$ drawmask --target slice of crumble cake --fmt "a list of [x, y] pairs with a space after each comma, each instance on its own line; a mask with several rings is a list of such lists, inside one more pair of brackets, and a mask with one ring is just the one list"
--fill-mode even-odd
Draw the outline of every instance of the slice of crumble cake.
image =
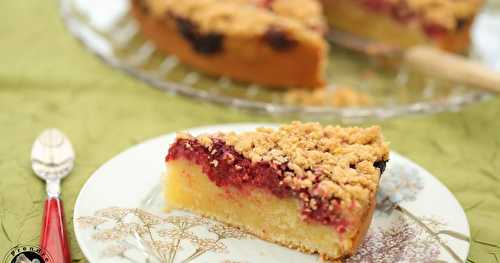
[[223, 75], [238, 80], [279, 87], [303, 87], [316, 88], [324, 83], [323, 74], [328, 46], [322, 37], [326, 27], [319, 2], [307, 0], [187, 0], [180, 1], [169, 0], [133, 0], [132, 12], [136, 17], [145, 36], [154, 42], [160, 50], [176, 56], [183, 62], [213, 75]]
[[221, 221], [243, 229], [264, 239], [309, 253], [318, 253], [327, 259], [337, 259], [352, 255], [360, 244], [370, 224], [376, 201], [375, 197], [379, 181], [389, 157], [389, 151], [378, 127], [362, 128], [343, 128], [310, 123], [293, 122], [278, 129], [260, 128], [255, 131], [238, 134], [232, 133], [219, 133], [194, 137], [187, 134], [179, 134], [175, 142], [171, 145], [166, 159], [168, 170], [166, 180], [165, 197], [169, 207], [189, 210]]

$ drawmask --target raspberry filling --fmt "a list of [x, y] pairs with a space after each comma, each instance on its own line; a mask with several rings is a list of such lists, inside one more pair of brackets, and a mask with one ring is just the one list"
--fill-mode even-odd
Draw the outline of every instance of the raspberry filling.
[[202, 167], [203, 172], [207, 175], [210, 180], [215, 183], [218, 187], [231, 186], [241, 189], [247, 186], [252, 186], [267, 189], [276, 196], [281, 198], [290, 196], [291, 192], [289, 188], [279, 184], [282, 177], [282, 169], [286, 169], [286, 165], [280, 165], [280, 167], [273, 163], [267, 162], [261, 162], [255, 163], [236, 152], [232, 146], [229, 146], [220, 140], [214, 141], [211, 152], [196, 140], [178, 139], [170, 148], [166, 160], [184, 159], [193, 162]]
[[251, 0], [256, 6], [267, 9], [272, 9], [272, 4], [274, 0]]
[[[186, 159], [199, 165], [207, 176], [213, 182], [219, 187], [230, 186], [242, 189], [249, 186], [268, 190], [272, 194], [279, 198], [292, 197], [299, 197], [301, 209], [302, 218], [307, 221], [311, 220], [327, 225], [331, 225], [337, 232], [341, 234], [345, 232], [350, 223], [342, 214], [340, 206], [340, 200], [335, 199], [323, 200], [317, 197], [313, 197], [305, 190], [293, 189], [283, 183], [284, 173], [292, 171], [285, 164], [277, 164], [273, 162], [263, 161], [254, 163], [239, 153], [231, 146], [227, 145], [221, 140], [215, 139], [210, 150], [205, 147], [195, 139], [178, 139], [170, 148], [166, 160]], [[382, 166], [382, 164], [377, 164], [377, 166]], [[382, 172], [384, 167], [380, 167]], [[357, 204], [353, 202], [353, 207]], [[316, 204], [311, 207], [311, 203]]]
[[178, 30], [181, 35], [190, 43], [192, 48], [199, 53], [206, 55], [212, 55], [221, 52], [223, 48], [224, 36], [223, 34], [213, 32], [209, 33], [203, 33], [199, 30], [199, 26], [195, 23], [189, 19], [174, 15], [172, 12], [168, 14], [175, 19]]
[[[419, 14], [414, 10], [411, 9], [405, 1], [401, 1], [375, 0], [360, 0], [361, 3], [367, 8], [375, 12], [387, 14], [391, 16], [395, 20], [401, 23], [408, 23], [413, 20], [421, 20], [422, 24], [423, 32], [428, 36], [432, 38], [439, 38], [446, 34], [449, 30], [443, 26], [435, 23], [424, 21], [425, 19]], [[457, 30], [461, 30], [462, 27], [459, 26], [460, 21], [457, 21]]]

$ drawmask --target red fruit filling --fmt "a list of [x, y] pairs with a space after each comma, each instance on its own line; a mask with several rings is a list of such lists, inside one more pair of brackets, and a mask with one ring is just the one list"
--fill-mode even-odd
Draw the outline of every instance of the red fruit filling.
[[304, 198], [299, 198], [301, 205], [301, 212], [304, 219], [309, 220], [316, 221], [326, 225], [330, 225], [339, 233], [344, 233], [349, 224], [349, 221], [341, 217], [340, 212], [339, 200], [322, 200], [312, 196], [305, 190], [295, 190], [281, 183], [285, 172], [289, 170], [286, 163], [281, 165], [271, 162], [263, 161], [255, 163], [236, 152], [232, 146], [226, 145], [223, 141], [214, 139], [212, 147], [210, 151], [196, 140], [178, 139], [170, 148], [166, 160], [186, 159], [199, 165], [210, 180], [220, 187], [231, 186], [241, 189], [248, 187], [254, 187], [268, 190], [272, 194], [280, 198], [288, 197], [292, 196], [297, 197], [305, 195], [309, 198], [305, 200], [315, 199], [317, 206], [313, 209], [304, 202]]
[[[402, 23], [408, 23], [413, 20], [425, 20], [421, 16], [409, 7], [404, 1], [398, 2], [394, 2], [386, 0], [360, 0], [363, 5], [369, 9], [375, 12], [387, 14], [391, 16], [395, 20]], [[440, 25], [427, 23], [426, 21], [422, 21], [423, 30], [429, 37], [433, 38], [437, 38], [441, 37], [448, 32], [448, 29]]]
[[256, 5], [259, 7], [266, 8], [266, 9], [270, 9], [272, 8], [272, 4], [274, 0], [252, 0], [255, 4]]

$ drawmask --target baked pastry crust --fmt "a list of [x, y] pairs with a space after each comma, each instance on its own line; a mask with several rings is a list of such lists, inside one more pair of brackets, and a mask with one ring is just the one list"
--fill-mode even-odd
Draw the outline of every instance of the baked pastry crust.
[[252, 2], [257, 0], [220, 1], [212, 0], [185, 0], [181, 1], [133, 0], [132, 13], [136, 17], [145, 36], [154, 42], [161, 51], [176, 55], [182, 62], [200, 69], [212, 75], [223, 75], [238, 80], [268, 85], [275, 87], [298, 87], [315, 88], [324, 85], [323, 72], [326, 61], [327, 45], [322, 36], [324, 25], [319, 4], [303, 0], [293, 0], [306, 3], [309, 8], [305, 8], [298, 12], [288, 7], [284, 0], [273, 2], [278, 11], [273, 12]]
[[[169, 170], [174, 167], [167, 177], [167, 202], [178, 208], [188, 209], [246, 229], [254, 234], [271, 241], [312, 253], [318, 252], [326, 258], [334, 259], [348, 256], [354, 253], [365, 235], [375, 207], [375, 197], [380, 176], [388, 159], [388, 148], [382, 137], [378, 127], [363, 128], [344, 128], [329, 126], [324, 127], [316, 123], [294, 123], [282, 126], [277, 130], [262, 128], [255, 131], [238, 134], [233, 133], [204, 135], [193, 137], [187, 134], [179, 134], [176, 142], [170, 147], [167, 159]], [[262, 216], [256, 215], [255, 221], [249, 221], [249, 215], [239, 218], [238, 214], [259, 214], [249, 212], [248, 209], [262, 211]], [[273, 212], [285, 208], [280, 220], [276, 221]], [[267, 220], [265, 225], [253, 224], [263, 220]], [[311, 240], [301, 242], [306, 239], [299, 233], [304, 233]], [[267, 203], [275, 208], [269, 209], [265, 207]], [[276, 222], [290, 222], [275, 226]], [[197, 194], [206, 190], [205, 196]], [[190, 194], [191, 188], [199, 189]], [[214, 208], [212, 202], [217, 202], [218, 206]], [[317, 237], [309, 235], [323, 235]]]

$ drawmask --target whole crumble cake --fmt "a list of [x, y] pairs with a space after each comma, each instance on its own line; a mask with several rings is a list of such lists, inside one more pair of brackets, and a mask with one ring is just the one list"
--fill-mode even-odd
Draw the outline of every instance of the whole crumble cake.
[[470, 45], [470, 29], [476, 15], [482, 6], [484, 0], [181, 0], [132, 0], [132, 13], [137, 19], [143, 34], [155, 44], [159, 50], [176, 56], [184, 63], [215, 76], [226, 76], [236, 80], [282, 88], [313, 88], [324, 87], [325, 80], [324, 69], [327, 62], [328, 45], [323, 35], [330, 28], [402, 48], [418, 45], [430, 45], [453, 52], [464, 52]]
[[320, 253], [324, 259], [337, 259], [352, 255], [360, 244], [369, 226], [375, 205], [375, 197], [379, 181], [389, 157], [388, 145], [384, 141], [379, 127], [361, 128], [345, 128], [309, 123], [294, 122], [276, 129], [260, 128], [252, 132], [207, 134], [195, 137], [181, 133], [170, 147], [166, 160], [168, 169], [166, 180], [165, 197], [169, 207], [189, 210], [241, 228], [264, 239], [309, 253]]

